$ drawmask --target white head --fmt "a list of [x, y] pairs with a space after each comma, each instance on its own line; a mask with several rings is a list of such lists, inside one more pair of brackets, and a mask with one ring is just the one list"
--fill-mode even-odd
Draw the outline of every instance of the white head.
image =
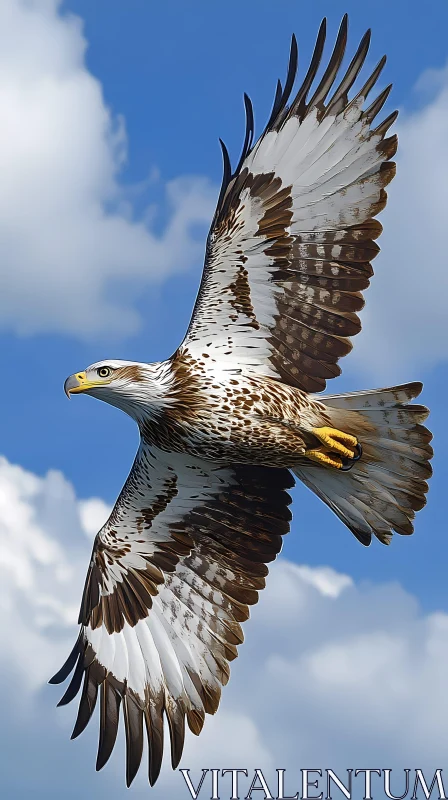
[[68, 377], [64, 385], [64, 390], [68, 397], [74, 394], [84, 393], [89, 394], [121, 409], [138, 421], [154, 411], [167, 400], [167, 371], [164, 363], [150, 364], [126, 361], [109, 360], [94, 363], [84, 371], [76, 373]]

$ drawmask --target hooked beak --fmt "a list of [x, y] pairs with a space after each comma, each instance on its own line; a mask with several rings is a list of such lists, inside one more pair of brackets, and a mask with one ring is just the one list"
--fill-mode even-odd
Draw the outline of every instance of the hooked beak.
[[70, 395], [74, 393], [79, 393], [85, 391], [93, 385], [87, 380], [85, 372], [79, 372], [68, 377], [64, 384], [64, 392], [70, 400]]

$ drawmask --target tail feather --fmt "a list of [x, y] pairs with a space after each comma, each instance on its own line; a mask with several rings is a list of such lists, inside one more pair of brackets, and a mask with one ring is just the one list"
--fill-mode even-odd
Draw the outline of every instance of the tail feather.
[[327, 395], [321, 399], [326, 405], [335, 408], [341, 408], [347, 410], [360, 410], [372, 408], [382, 408], [393, 407], [399, 404], [404, 404], [418, 396], [422, 392], [423, 384], [420, 382], [411, 382], [411, 383], [383, 389], [365, 390], [349, 393], [333, 395]]
[[432, 436], [430, 431], [422, 424], [430, 412], [423, 406], [409, 403], [422, 389], [422, 383], [411, 383], [402, 386], [318, 398], [325, 406], [332, 426], [358, 437], [363, 449], [363, 456], [349, 472], [342, 472], [311, 462], [301, 463], [294, 470], [295, 474], [332, 509], [362, 543], [369, 545], [373, 534], [383, 543], [389, 544], [393, 531], [405, 535], [412, 534], [414, 514], [426, 504], [427, 480], [433, 473], [429, 462], [433, 454], [430, 443]]

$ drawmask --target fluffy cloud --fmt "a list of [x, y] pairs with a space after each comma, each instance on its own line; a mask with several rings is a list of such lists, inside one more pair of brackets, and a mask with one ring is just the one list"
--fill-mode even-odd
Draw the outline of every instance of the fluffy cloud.
[[[422, 614], [417, 601], [398, 585], [356, 585], [349, 576], [338, 574], [329, 567], [311, 568], [280, 560], [272, 569], [268, 584], [246, 627], [246, 639], [217, 715], [208, 719], [200, 740], [189, 735], [181, 767], [189, 768], [196, 786], [203, 768], [260, 768], [275, 788], [275, 768], [286, 768], [287, 783], [299, 788], [299, 767], [330, 767], [342, 773], [349, 767], [441, 767], [446, 754], [446, 716], [448, 712], [448, 617], [445, 613]], [[68, 741], [75, 714], [74, 705], [56, 711], [57, 691], [44, 683], [67, 655], [76, 635], [76, 613], [91, 545], [92, 523], [101, 524], [108, 508], [98, 500], [78, 501], [72, 488], [60, 473], [52, 472], [42, 478], [0, 460], [0, 601], [2, 625], [0, 629], [0, 700], [4, 727], [4, 780], [11, 796], [23, 796], [31, 790], [36, 798], [79, 797], [82, 790], [118, 799], [123, 793], [123, 735], [109, 767], [97, 776], [93, 768], [97, 734], [94, 722], [77, 742]], [[163, 775], [151, 797], [189, 797], [183, 779], [165, 763]], [[130, 793], [147, 797], [148, 790], [143, 769]], [[36, 773], [17, 770], [17, 757], [39, 765]], [[230, 775], [222, 783], [221, 798], [230, 797]], [[202, 796], [210, 796], [210, 775], [206, 776]], [[36, 729], [41, 732], [42, 742], [36, 738]]]
[[397, 160], [397, 175], [389, 189], [389, 203], [381, 218], [385, 228], [380, 240], [382, 252], [375, 261], [375, 277], [367, 295], [367, 305], [363, 315], [364, 330], [357, 339], [350, 361], [352, 366], [375, 374], [380, 380], [393, 381], [412, 379], [424, 368], [429, 368], [446, 358], [448, 274], [446, 267], [445, 241], [446, 211], [448, 203], [448, 69], [431, 70], [423, 75], [417, 88], [422, 104], [418, 110], [410, 114], [402, 109], [396, 129], [399, 137]]
[[[70, 644], [72, 634], [70, 629], [76, 623], [83, 573], [89, 546], [87, 537], [90, 533], [91, 516], [76, 498], [73, 489], [60, 473], [53, 471], [41, 479], [0, 457], [0, 603], [2, 622], [0, 629], [0, 664], [3, 670], [11, 671], [19, 677], [24, 689], [36, 689], [48, 678], [56, 657], [64, 657], [64, 651]], [[28, 658], [31, 650], [34, 658]]]
[[111, 511], [111, 507], [107, 506], [101, 498], [91, 498], [87, 500], [80, 501], [78, 506], [81, 523], [83, 529], [89, 536], [94, 537], [108, 517]]
[[[0, 5], [0, 260], [2, 267], [2, 290], [0, 300], [0, 326], [24, 334], [55, 330], [85, 337], [114, 332], [116, 336], [134, 331], [140, 323], [131, 301], [144, 282], [158, 282], [176, 270], [188, 268], [200, 256], [203, 245], [191, 235], [191, 224], [209, 222], [215, 193], [205, 179], [182, 179], [166, 185], [166, 200], [170, 218], [162, 234], [157, 236], [145, 222], [133, 220], [127, 193], [117, 179], [126, 157], [126, 138], [123, 120], [114, 116], [105, 104], [100, 83], [87, 70], [84, 59], [86, 44], [78, 17], [61, 14], [57, 0], [4, 0]], [[120, 279], [132, 286], [125, 298], [119, 296]]]

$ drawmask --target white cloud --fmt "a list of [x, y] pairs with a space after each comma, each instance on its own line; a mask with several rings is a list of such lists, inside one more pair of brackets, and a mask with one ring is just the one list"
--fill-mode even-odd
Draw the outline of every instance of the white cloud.
[[295, 567], [296, 576], [297, 574], [303, 582], [308, 584], [319, 590], [322, 595], [335, 598], [339, 597], [342, 591], [349, 586], [353, 585], [353, 581], [349, 576], [337, 573], [332, 569], [328, 567], [322, 567], [318, 569], [305, 566], [299, 566]]
[[0, 664], [3, 670], [13, 669], [28, 688], [37, 688], [48, 678], [56, 658], [64, 658], [64, 651], [69, 647], [79, 608], [79, 594], [82, 590], [82, 575], [86, 566], [86, 551], [90, 545], [83, 537], [80, 521], [81, 508], [70, 485], [59, 472], [51, 471], [42, 479], [0, 457], [0, 604], [2, 624], [0, 628]]
[[[394, 768], [443, 766], [446, 750], [446, 717], [448, 713], [448, 614], [442, 613], [423, 614], [416, 600], [398, 585], [359, 585], [328, 567], [310, 568], [281, 560], [272, 567], [268, 585], [245, 628], [246, 641], [232, 667], [232, 676], [217, 716], [208, 719], [200, 739], [188, 735], [182, 767], [189, 767], [195, 785], [203, 768], [261, 768], [272, 781], [275, 768], [287, 768], [287, 781], [298, 785], [300, 767], [329, 767], [342, 771], [349, 767], [381, 766]], [[64, 711], [53, 709], [59, 693], [52, 687], [43, 688], [47, 678], [63, 662], [76, 636], [76, 614], [90, 552], [93, 517], [101, 524], [109, 509], [100, 500], [78, 501], [70, 484], [56, 471], [42, 478], [0, 459], [0, 703], [8, 732], [15, 731], [15, 705], [21, 704], [21, 750], [38, 751], [41, 764], [67, 759], [63, 773], [52, 771], [51, 786], [55, 798], [65, 783], [115, 798], [123, 796], [123, 734], [116, 753], [105, 773], [97, 776], [92, 767], [97, 733], [94, 721], [78, 743], [67, 741], [76, 710], [73, 704]], [[153, 797], [188, 796], [182, 777], [171, 773], [168, 761]], [[146, 776], [143, 769], [132, 792], [147, 797]], [[35, 734], [36, 724], [45, 731], [41, 752]], [[33, 783], [34, 790], [49, 786]], [[208, 783], [203, 795], [210, 796]]]
[[107, 520], [112, 509], [104, 501], [99, 498], [90, 498], [90, 499], [79, 502], [79, 511], [82, 527], [85, 533], [91, 537], [94, 537]]
[[446, 358], [448, 275], [446, 264], [445, 229], [448, 200], [448, 68], [425, 72], [416, 87], [421, 91], [426, 90], [425, 103], [411, 115], [402, 109], [396, 128], [398, 133], [397, 175], [389, 188], [389, 201], [385, 212], [380, 216], [385, 229], [379, 241], [382, 252], [374, 262], [375, 276], [367, 293], [367, 302], [363, 317], [363, 331], [355, 342], [351, 365], [375, 375], [377, 380], [392, 381], [412, 379]]
[[[84, 59], [86, 45], [79, 18], [61, 13], [57, 0], [4, 0], [0, 5], [0, 252], [2, 287], [0, 299], [0, 326], [21, 334], [61, 331], [84, 337], [132, 332], [139, 326], [139, 317], [131, 302], [144, 282], [156, 282], [200, 259], [203, 246], [190, 233], [191, 223], [210, 221], [215, 193], [205, 179], [184, 179], [170, 182], [165, 188], [170, 221], [161, 235], [156, 235], [144, 221], [133, 221], [128, 192], [120, 186], [118, 175], [126, 157], [126, 138], [123, 120], [114, 116], [106, 106], [100, 84], [87, 70]], [[130, 286], [124, 297], [116, 290], [120, 280]]]

